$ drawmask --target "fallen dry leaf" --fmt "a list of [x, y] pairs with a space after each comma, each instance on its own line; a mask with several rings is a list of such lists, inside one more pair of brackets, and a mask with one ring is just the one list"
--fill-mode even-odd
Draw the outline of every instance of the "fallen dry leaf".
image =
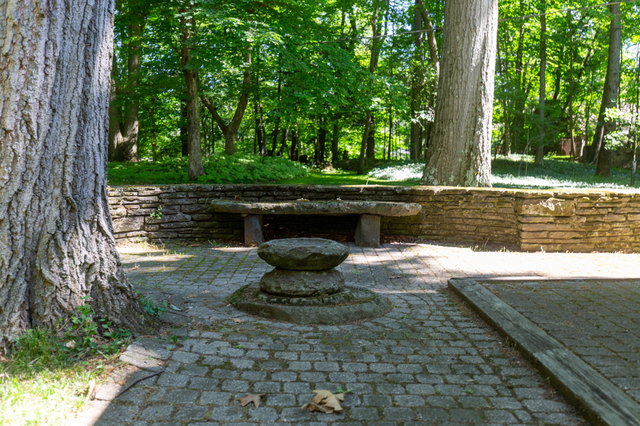
[[319, 405], [314, 403], [308, 403], [300, 407], [304, 410], [308, 410], [310, 412], [316, 412], [331, 413], [334, 411], [323, 405]]
[[318, 411], [326, 413], [331, 413], [343, 411], [339, 401], [344, 401], [344, 393], [335, 394], [326, 390], [313, 390], [317, 395], [313, 399], [311, 403], [305, 404], [302, 408], [311, 412]]
[[255, 394], [251, 395], [251, 394], [241, 398], [236, 399], [240, 402], [241, 406], [245, 406], [252, 402], [256, 408], [260, 406], [260, 400], [262, 396], [265, 396], [265, 394]]

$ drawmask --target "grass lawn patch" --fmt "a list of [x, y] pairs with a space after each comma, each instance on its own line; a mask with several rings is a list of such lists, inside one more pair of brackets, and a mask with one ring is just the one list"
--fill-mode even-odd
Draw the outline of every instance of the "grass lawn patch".
[[63, 424], [84, 406], [91, 398], [96, 384], [104, 380], [115, 367], [120, 353], [131, 340], [131, 333], [127, 330], [117, 329], [107, 320], [95, 318], [88, 303], [77, 309], [69, 324], [60, 326], [55, 330], [31, 329], [14, 341], [6, 354], [0, 354], [0, 425], [58, 425]]

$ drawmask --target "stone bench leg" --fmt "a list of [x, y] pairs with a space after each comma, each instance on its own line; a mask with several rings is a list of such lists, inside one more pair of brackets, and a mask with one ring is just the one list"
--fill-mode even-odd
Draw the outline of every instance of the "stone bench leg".
[[355, 237], [355, 242], [357, 246], [364, 247], [380, 247], [380, 216], [376, 215], [362, 214], [359, 219], [356, 230]]
[[248, 247], [260, 245], [264, 242], [263, 229], [263, 219], [262, 215], [255, 215], [249, 214], [244, 216], [244, 245]]

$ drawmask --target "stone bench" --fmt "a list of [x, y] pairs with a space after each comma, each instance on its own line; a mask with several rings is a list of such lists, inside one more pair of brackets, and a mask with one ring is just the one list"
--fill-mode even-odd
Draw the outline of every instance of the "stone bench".
[[415, 203], [389, 202], [375, 201], [315, 201], [303, 200], [276, 202], [254, 202], [219, 200], [213, 200], [210, 205], [211, 211], [217, 213], [235, 213], [244, 215], [244, 237], [246, 246], [258, 245], [264, 243], [263, 230], [263, 215], [319, 215], [340, 216], [356, 214], [360, 215], [355, 234], [356, 245], [363, 247], [379, 247], [380, 241], [380, 216], [412, 216], [418, 214], [422, 206]]

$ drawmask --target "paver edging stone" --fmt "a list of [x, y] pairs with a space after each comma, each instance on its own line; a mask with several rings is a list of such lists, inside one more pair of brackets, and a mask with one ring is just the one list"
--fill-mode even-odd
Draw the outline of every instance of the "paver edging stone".
[[552, 385], [583, 413], [592, 424], [613, 426], [626, 425], [640, 425], [640, 406], [634, 401], [583, 361], [546, 333], [473, 279], [465, 278], [455, 278], [448, 281], [449, 288], [462, 298], [484, 319], [502, 334], [517, 343], [520, 351], [548, 378]]

